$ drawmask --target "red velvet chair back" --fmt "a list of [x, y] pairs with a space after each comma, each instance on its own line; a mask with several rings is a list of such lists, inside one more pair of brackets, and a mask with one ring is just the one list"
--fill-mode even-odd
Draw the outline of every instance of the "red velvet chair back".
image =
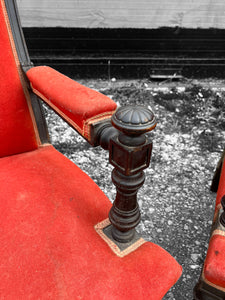
[[39, 137], [30, 101], [30, 99], [23, 76], [12, 35], [4, 0], [0, 0], [0, 157], [16, 154], [36, 149], [39, 143]]

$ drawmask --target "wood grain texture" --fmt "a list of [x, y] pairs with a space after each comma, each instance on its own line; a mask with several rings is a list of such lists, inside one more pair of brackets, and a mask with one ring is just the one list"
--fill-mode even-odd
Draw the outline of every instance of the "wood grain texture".
[[159, 1], [153, 0], [150, 1], [146, 0], [135, 1], [129, 0], [116, 0], [112, 1], [106, 0], [67, 0], [63, 1], [55, 0], [17, 0], [18, 4], [23, 26], [26, 27], [56, 27], [54, 26], [81, 28], [153, 28], [166, 27], [203, 28], [225, 28], [225, 0], [201, 0], [197, 1], [191, 0], [163, 0]]

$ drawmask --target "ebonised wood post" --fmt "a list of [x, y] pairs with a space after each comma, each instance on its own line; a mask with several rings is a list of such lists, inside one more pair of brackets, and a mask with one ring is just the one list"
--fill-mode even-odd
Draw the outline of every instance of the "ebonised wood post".
[[112, 173], [112, 180], [116, 187], [117, 193], [113, 206], [109, 213], [109, 218], [112, 224], [112, 236], [116, 241], [124, 243], [131, 241], [135, 232], [135, 228], [138, 224], [140, 220], [140, 212], [137, 200], [137, 193], [139, 188], [143, 185], [145, 178], [143, 170], [149, 166], [151, 157], [152, 143], [149, 136], [144, 133], [152, 130], [156, 125], [156, 121], [153, 113], [148, 109], [142, 106], [126, 106], [118, 109], [112, 117], [112, 124], [120, 133], [112, 138], [109, 145], [110, 163], [115, 167]]

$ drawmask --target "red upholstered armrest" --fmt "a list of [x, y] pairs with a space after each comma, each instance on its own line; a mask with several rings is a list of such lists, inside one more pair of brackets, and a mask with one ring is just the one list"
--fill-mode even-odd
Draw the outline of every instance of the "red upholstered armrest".
[[113, 113], [116, 109], [116, 103], [106, 96], [96, 91], [86, 87], [69, 78], [49, 67], [42, 66], [40, 67], [34, 67], [27, 71], [27, 76], [30, 82], [31, 87], [34, 93], [38, 95], [42, 99], [60, 115], [84, 137], [89, 141], [91, 141], [90, 131], [91, 127], [91, 124], [110, 118]]
[[[220, 221], [216, 227], [214, 224], [214, 230], [212, 232], [207, 253], [206, 259], [204, 264], [203, 275], [206, 282], [210, 285], [215, 285], [213, 286], [220, 290], [223, 290], [225, 295], [225, 232], [224, 227], [220, 225]], [[214, 223], [215, 224], [223, 210], [222, 208], [221, 201], [222, 198], [225, 194], [225, 163], [223, 163], [219, 184], [218, 189], [216, 201], [214, 219]]]

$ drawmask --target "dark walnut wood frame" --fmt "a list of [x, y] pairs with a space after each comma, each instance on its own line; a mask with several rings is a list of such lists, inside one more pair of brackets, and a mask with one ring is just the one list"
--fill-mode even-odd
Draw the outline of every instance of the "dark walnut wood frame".
[[105, 149], [109, 149], [109, 162], [115, 167], [112, 173], [112, 180], [116, 187], [117, 191], [116, 198], [108, 215], [112, 225], [112, 238], [116, 241], [122, 243], [130, 243], [132, 240], [135, 241], [135, 228], [140, 221], [140, 212], [137, 200], [137, 193], [139, 188], [143, 185], [145, 178], [143, 170], [149, 166], [151, 157], [152, 143], [150, 138], [146, 133], [154, 129], [156, 122], [154, 115], [149, 109], [141, 106], [128, 106], [119, 108], [113, 116], [111, 122], [104, 122], [97, 125], [95, 129], [93, 127], [93, 136], [95, 136], [95, 143], [100, 145]]
[[225, 294], [224, 292], [219, 290], [208, 284], [202, 279], [200, 279], [194, 289], [194, 300], [224, 300], [225, 298]]
[[[139, 207], [137, 203], [137, 192], [144, 182], [145, 176], [143, 170], [149, 166], [151, 154], [152, 144], [149, 136], [144, 134], [152, 130], [156, 124], [155, 118], [152, 112], [146, 108], [140, 106], [134, 107], [129, 106], [127, 107], [119, 108], [113, 116], [111, 120], [102, 121], [92, 126], [91, 131], [91, 139], [90, 144], [94, 146], [100, 145], [104, 149], [109, 150], [109, 158], [110, 162], [115, 168], [112, 174], [112, 179], [117, 189], [117, 197], [109, 214], [109, 218], [112, 224], [112, 238], [115, 242], [130, 243], [135, 242], [135, 228], [140, 220], [140, 214]], [[33, 66], [29, 56], [20, 22], [16, 2], [15, 0], [7, 0], [5, 1], [14, 40], [22, 70], [24, 71], [24, 79], [26, 80], [25, 72]], [[40, 99], [29, 89], [32, 106], [41, 142], [46, 143], [50, 143], [48, 131], [41, 104]], [[28, 88], [29, 88], [29, 82], [27, 82]]]

